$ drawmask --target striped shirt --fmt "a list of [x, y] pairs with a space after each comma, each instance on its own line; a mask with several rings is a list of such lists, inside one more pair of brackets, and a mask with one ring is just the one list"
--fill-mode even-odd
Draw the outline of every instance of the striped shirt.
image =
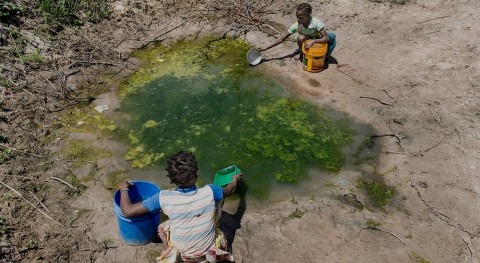
[[214, 193], [211, 185], [187, 192], [172, 190], [164, 190], [160, 192], [159, 198], [160, 206], [164, 214], [168, 215], [170, 222], [170, 240], [173, 246], [177, 248], [182, 254], [192, 254], [205, 252], [214, 245], [215, 239], [215, 232], [214, 215], [216, 211]]

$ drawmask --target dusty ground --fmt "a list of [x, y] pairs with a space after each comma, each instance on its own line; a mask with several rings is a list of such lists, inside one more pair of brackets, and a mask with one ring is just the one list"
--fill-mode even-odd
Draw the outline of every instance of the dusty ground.
[[[334, 1], [312, 2], [315, 16], [321, 18], [338, 37], [338, 45], [333, 55], [339, 62], [322, 72], [314, 74], [303, 71], [294, 59], [270, 60], [259, 65], [263, 70], [283, 76], [294, 94], [344, 113], [356, 122], [372, 126], [378, 134], [393, 134], [399, 137], [387, 136], [376, 139], [383, 152], [374, 165], [347, 168], [330, 180], [338, 187], [323, 188], [307, 197], [296, 198], [294, 203], [288, 195], [283, 201], [261, 204], [249, 201], [233, 246], [236, 262], [480, 262], [480, 186], [478, 170], [480, 101], [479, 89], [480, 75], [479, 44], [480, 1], [408, 1], [403, 5], [377, 2], [340, 0]], [[115, 156], [96, 160], [95, 165], [89, 163], [73, 171], [80, 179], [97, 170], [96, 179], [85, 182], [88, 190], [79, 197], [69, 195], [65, 184], [55, 184], [56, 193], [43, 197], [50, 215], [67, 227], [57, 225], [19, 198], [5, 199], [6, 187], [2, 185], [3, 201], [1, 215], [11, 227], [8, 235], [3, 232], [1, 262], [151, 262], [161, 249], [159, 243], [136, 247], [124, 245], [116, 232], [117, 227], [112, 209], [112, 195], [103, 187], [107, 173], [129, 166], [121, 158], [125, 148], [98, 134], [73, 134], [75, 138], [86, 139], [98, 147], [110, 149]], [[112, 50], [126, 57], [132, 49], [165, 32], [162, 18], [140, 12], [131, 25], [126, 17], [103, 24], [108, 31], [97, 30], [103, 25], [92, 28], [89, 33], [98, 36]], [[344, 195], [354, 194], [358, 202], [369, 204], [366, 195], [354, 186], [359, 174], [382, 173], [385, 184], [396, 186], [397, 194], [393, 201], [382, 209], [358, 209]], [[36, 170], [19, 172], [18, 168], [2, 169], [2, 182], [15, 186], [30, 200], [36, 200], [21, 185], [34, 180], [16, 180], [15, 174], [48, 180]], [[198, 33], [199, 24], [188, 24], [165, 35], [165, 44]], [[295, 48], [295, 43], [287, 42], [264, 53], [266, 59], [286, 56]], [[246, 34], [246, 40], [256, 46], [263, 46], [272, 41], [272, 37], [263, 32], [251, 31]], [[294, 21], [292, 9], [268, 16], [270, 20], [287, 27]], [[93, 105], [115, 102], [114, 92], [93, 101]], [[115, 1], [116, 13], [124, 12], [128, 7], [126, 1]], [[365, 229], [369, 218], [381, 223], [376, 229]], [[84, 83], [85, 79], [69, 77], [69, 85]], [[124, 72], [133, 71], [137, 65], [121, 60], [122, 65], [133, 65]], [[179, 18], [167, 25], [171, 28], [184, 22]], [[305, 212], [300, 218], [288, 217], [295, 211]], [[38, 240], [38, 247], [27, 246], [29, 240]], [[58, 174], [66, 173], [61, 166], [56, 160]], [[276, 1], [276, 5], [286, 8], [287, 1]], [[52, 69], [43, 69], [50, 76], [56, 75]], [[229, 204], [227, 210], [233, 211], [235, 204]], [[39, 161], [30, 155], [29, 160]], [[73, 46], [65, 50], [73, 52]]]

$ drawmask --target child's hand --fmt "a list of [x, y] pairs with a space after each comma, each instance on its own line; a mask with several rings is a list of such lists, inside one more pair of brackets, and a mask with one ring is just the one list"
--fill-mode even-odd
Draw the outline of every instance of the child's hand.
[[118, 190], [127, 189], [132, 185], [134, 184], [132, 183], [131, 183], [125, 180], [125, 181], [120, 182], [117, 186], [117, 188]]
[[312, 41], [307, 40], [305, 44], [305, 49], [307, 50], [316, 42]]
[[243, 173], [241, 173], [239, 174], [234, 175], [233, 174], [232, 179], [237, 181], [237, 182], [241, 180], [243, 176]]

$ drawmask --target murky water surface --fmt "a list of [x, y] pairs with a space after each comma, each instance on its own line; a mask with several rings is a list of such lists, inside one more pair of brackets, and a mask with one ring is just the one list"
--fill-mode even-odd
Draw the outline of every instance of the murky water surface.
[[125, 157], [136, 169], [131, 177], [154, 181], [163, 188], [171, 187], [163, 167], [167, 157], [181, 150], [194, 151], [200, 164], [199, 185], [212, 183], [215, 172], [234, 163], [245, 173], [245, 179], [249, 186], [249, 195], [256, 198], [265, 199], [276, 192], [293, 192], [306, 195], [305, 190], [319, 185], [321, 181], [316, 178], [339, 172], [348, 158], [346, 149], [353, 144], [359, 133], [344, 119], [332, 118], [323, 110], [307, 101], [291, 98], [287, 90], [273, 77], [264, 75], [257, 69], [248, 66], [245, 55], [249, 47], [240, 41], [224, 39], [215, 41], [213, 38], [180, 43], [169, 49], [161, 47], [135, 54], [148, 61], [142, 69], [128, 78], [121, 86], [121, 107], [116, 118], [119, 127], [116, 136], [131, 147]]

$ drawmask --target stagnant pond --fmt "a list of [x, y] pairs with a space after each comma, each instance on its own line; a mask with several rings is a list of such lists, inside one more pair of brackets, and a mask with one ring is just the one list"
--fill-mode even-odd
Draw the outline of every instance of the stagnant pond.
[[160, 46], [146, 51], [139, 51], [135, 55], [147, 61], [141, 69], [122, 83], [120, 87], [121, 106], [115, 119], [119, 128], [115, 131], [117, 139], [130, 146], [125, 157], [135, 169], [130, 178], [154, 181], [163, 188], [171, 187], [163, 167], [167, 158], [180, 150], [193, 151], [198, 158], [200, 169], [199, 185], [212, 183], [215, 172], [234, 163], [244, 172], [250, 195], [256, 198], [267, 199], [273, 192], [284, 191], [307, 194], [304, 189], [315, 185], [320, 177], [338, 173], [347, 162], [352, 163], [374, 157], [371, 151], [362, 143], [366, 130], [344, 118], [332, 117], [341, 115], [328, 112], [305, 100], [293, 98], [285, 87], [274, 77], [264, 74], [259, 70], [248, 65], [245, 55], [250, 47], [241, 40], [208, 38], [187, 42], [181, 42], [169, 49]]

